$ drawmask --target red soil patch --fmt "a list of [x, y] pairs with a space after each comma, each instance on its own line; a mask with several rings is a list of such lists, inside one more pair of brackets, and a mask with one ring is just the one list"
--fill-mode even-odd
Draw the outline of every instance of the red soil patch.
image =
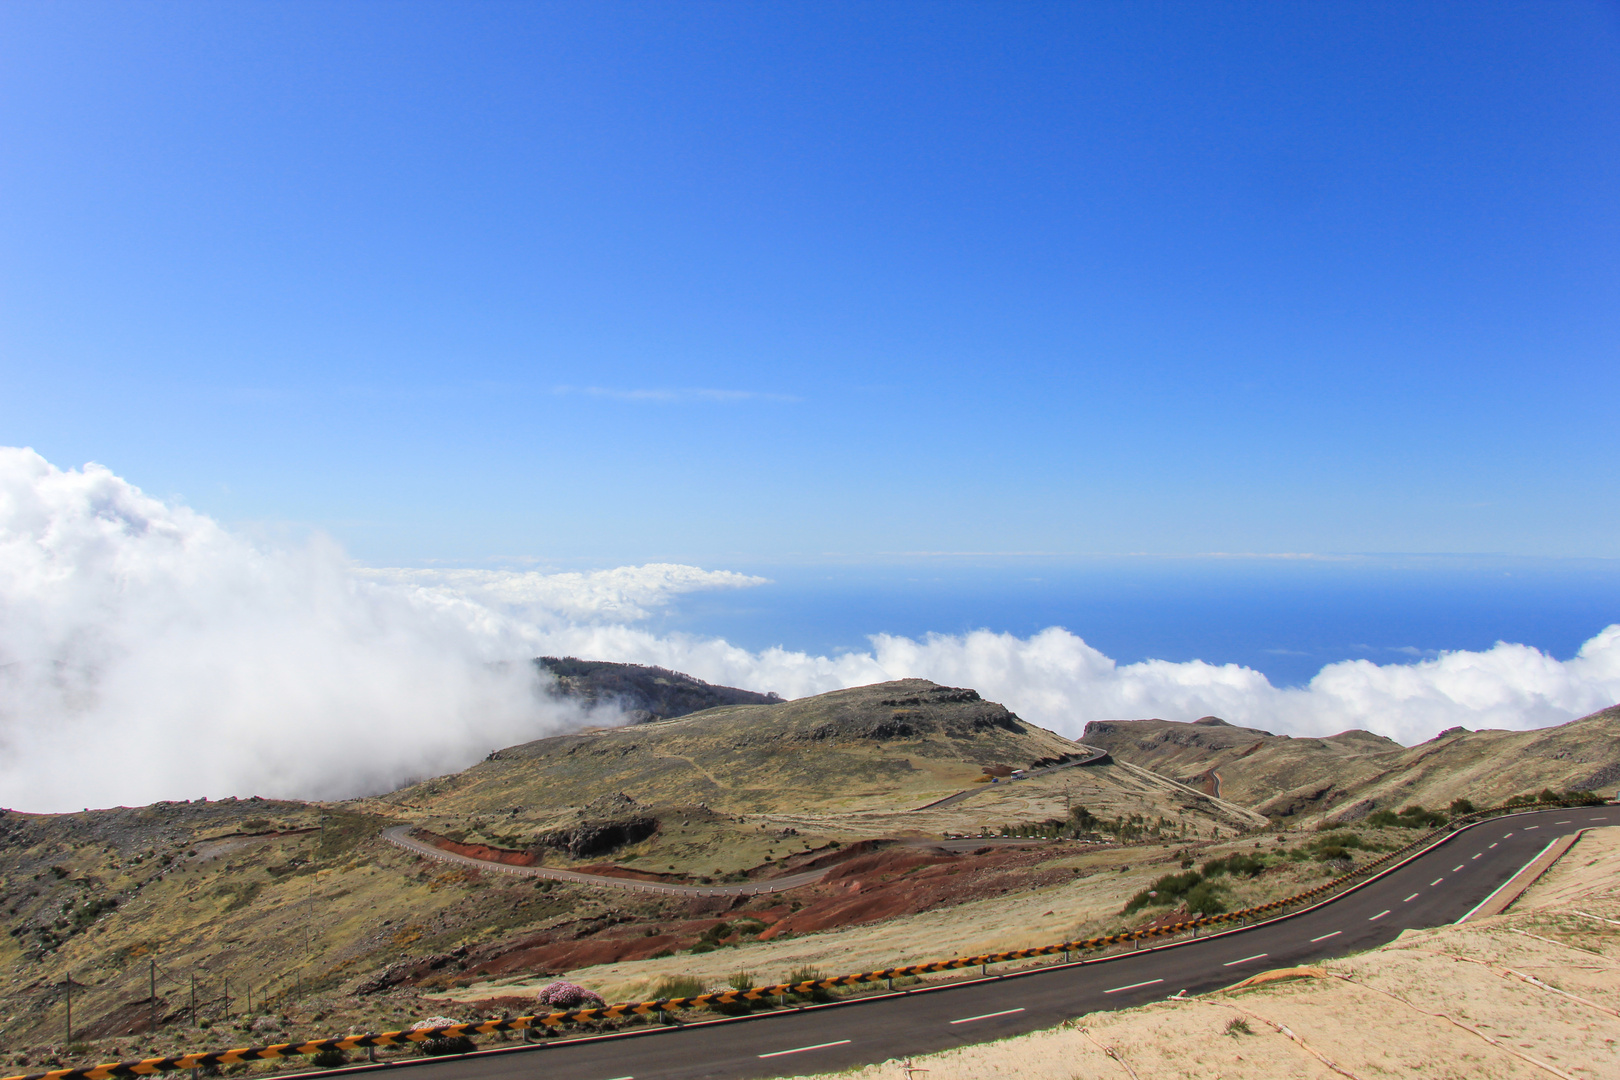
[[1039, 870], [1038, 864], [1051, 858], [1050, 852], [1002, 848], [989, 853], [964, 856], [910, 849], [889, 849], [856, 859], [834, 870], [821, 882], [807, 890], [816, 899], [767, 928], [759, 937], [766, 940], [788, 932], [803, 933], [888, 919], [1072, 879], [1072, 872], [1060, 869]]
[[535, 865], [536, 858], [532, 853], [507, 850], [480, 844], [468, 844], [455, 841], [424, 829], [412, 830], [412, 835], [443, 850], [484, 861], [519, 866]]

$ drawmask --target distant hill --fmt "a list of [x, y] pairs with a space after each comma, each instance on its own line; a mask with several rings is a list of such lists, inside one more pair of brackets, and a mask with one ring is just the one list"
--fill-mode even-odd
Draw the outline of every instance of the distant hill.
[[[377, 805], [455, 844], [486, 846], [552, 860], [604, 859], [642, 871], [719, 877], [832, 846], [855, 841], [974, 833], [1027, 823], [1061, 824], [1076, 806], [1121, 828], [1172, 836], [1230, 835], [1267, 824], [1251, 810], [1194, 791], [1147, 770], [1105, 761], [1042, 772], [1041, 766], [1093, 760], [1089, 748], [1035, 725], [969, 689], [910, 679], [836, 691], [786, 702], [721, 706], [669, 720], [578, 731], [499, 750], [469, 769], [411, 785], [375, 800]], [[941, 806], [941, 800], [966, 791], [972, 795]], [[1032, 770], [1024, 780], [1011, 778], [1016, 769]]]
[[767, 705], [783, 701], [778, 695], [709, 684], [692, 676], [659, 667], [548, 656], [536, 658], [535, 664], [555, 677], [553, 693], [579, 700], [588, 705], [617, 703], [635, 724], [673, 718], [720, 706], [751, 704]]
[[1040, 760], [1084, 753], [1076, 743], [1020, 719], [1001, 705], [983, 700], [977, 692], [913, 679], [843, 690], [791, 701], [728, 705], [667, 720], [556, 736], [501, 750], [469, 770], [404, 789], [391, 798], [435, 811], [479, 813], [518, 804], [529, 810], [585, 806], [605, 793], [622, 792], [641, 803], [656, 806], [707, 806], [731, 811], [790, 810], [867, 801], [903, 806], [964, 787], [991, 765], [1026, 766]]
[[1527, 731], [1449, 729], [1429, 741], [1410, 748], [1367, 731], [1353, 730], [1325, 738], [1290, 738], [1208, 717], [1189, 723], [1155, 720], [1089, 722], [1082, 737], [1087, 744], [1106, 749], [1119, 760], [1143, 767], [1273, 818], [1320, 817], [1351, 821], [1377, 809], [1395, 809], [1415, 803], [1435, 808], [1464, 797], [1481, 806], [1540, 789], [1613, 791], [1620, 782], [1620, 705], [1556, 727]]

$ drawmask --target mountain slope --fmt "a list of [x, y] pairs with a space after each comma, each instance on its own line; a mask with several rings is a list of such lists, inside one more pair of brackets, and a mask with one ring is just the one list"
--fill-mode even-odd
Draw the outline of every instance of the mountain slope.
[[724, 813], [788, 810], [909, 806], [969, 785], [991, 764], [1016, 767], [1084, 752], [1076, 743], [1020, 719], [1003, 706], [982, 700], [974, 690], [938, 686], [925, 680], [904, 680], [829, 693], [790, 702], [718, 707], [670, 720], [556, 736], [498, 751], [486, 761], [455, 776], [435, 779], [398, 792], [390, 801], [450, 813], [490, 813], [519, 805], [529, 810], [583, 806], [607, 793], [620, 792], [645, 805], [703, 805]]
[[1483, 806], [1542, 789], [1613, 790], [1620, 781], [1620, 705], [1556, 727], [1527, 731], [1451, 729], [1424, 743], [1409, 748], [1369, 732], [1354, 730], [1327, 738], [1292, 738], [1228, 724], [1211, 716], [1188, 724], [1161, 720], [1092, 722], [1085, 728], [1084, 742], [1107, 750], [1118, 759], [1147, 768], [1275, 818], [1327, 816], [1337, 820], [1354, 820], [1375, 809], [1395, 809], [1414, 803], [1440, 808], [1461, 797]]

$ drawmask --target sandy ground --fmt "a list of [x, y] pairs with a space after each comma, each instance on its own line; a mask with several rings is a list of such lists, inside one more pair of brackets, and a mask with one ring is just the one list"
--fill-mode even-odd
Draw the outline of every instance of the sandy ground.
[[[1200, 1077], [1215, 1080], [1415, 1077], [1466, 1080], [1620, 1077], [1620, 827], [1588, 832], [1538, 884], [1504, 914], [1480, 922], [1407, 933], [1386, 947], [1322, 965], [1306, 974], [1245, 984], [1199, 998], [1077, 1018], [1054, 1030], [915, 1059], [913, 1080], [1069, 1080]], [[908, 1077], [906, 1063], [893, 1061], [838, 1075], [874, 1080]]]

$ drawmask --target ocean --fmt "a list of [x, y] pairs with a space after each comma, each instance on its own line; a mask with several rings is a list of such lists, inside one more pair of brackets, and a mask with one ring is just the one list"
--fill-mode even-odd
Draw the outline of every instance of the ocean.
[[883, 633], [914, 637], [987, 629], [1024, 637], [1051, 626], [1062, 626], [1122, 664], [1148, 659], [1241, 664], [1261, 671], [1277, 686], [1304, 685], [1327, 663], [1358, 658], [1381, 664], [1411, 662], [1447, 651], [1488, 649], [1499, 640], [1533, 646], [1559, 659], [1570, 659], [1585, 641], [1620, 618], [1620, 560], [1566, 560], [1471, 556], [1362, 556], [1338, 557], [1118, 557], [1079, 559], [936, 557], [857, 563], [826, 562], [785, 565], [714, 565], [771, 578], [763, 587], [688, 595], [652, 621], [652, 630], [719, 637], [753, 650], [776, 646], [823, 655], [868, 648], [868, 635]]

